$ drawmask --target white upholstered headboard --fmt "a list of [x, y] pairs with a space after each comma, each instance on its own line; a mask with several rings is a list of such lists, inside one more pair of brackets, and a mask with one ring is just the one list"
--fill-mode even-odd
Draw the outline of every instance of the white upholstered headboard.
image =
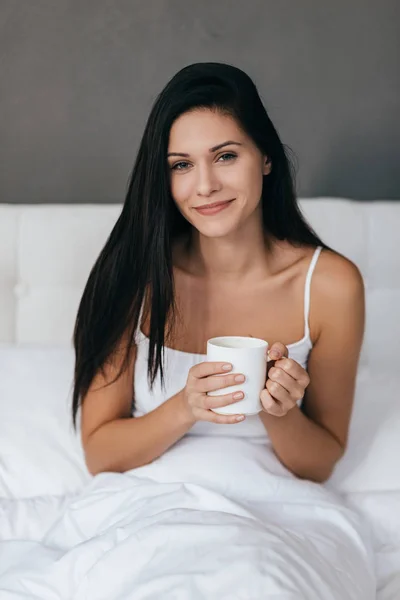
[[[70, 343], [78, 303], [90, 270], [122, 208], [122, 204], [96, 205], [17, 205], [0, 204], [0, 342], [17, 343]], [[367, 290], [367, 327], [361, 363], [364, 367], [375, 365], [384, 368], [397, 368], [400, 346], [400, 203], [383, 201], [365, 202], [332, 198], [300, 199], [301, 208], [311, 224], [326, 243], [353, 260], [359, 267], [364, 277]]]

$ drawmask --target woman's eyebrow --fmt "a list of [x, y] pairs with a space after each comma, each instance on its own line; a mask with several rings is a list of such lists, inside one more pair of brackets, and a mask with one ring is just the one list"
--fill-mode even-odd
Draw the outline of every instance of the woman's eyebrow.
[[[236, 145], [241, 146], [244, 144], [231, 140], [227, 140], [229, 141], [224, 142], [213, 147], [209, 149], [210, 153], [214, 152], [223, 147], [227, 145]], [[167, 155], [168, 157], [172, 156], [176, 156], [189, 157], [190, 155], [191, 154], [183, 153], [179, 153], [171, 152]]]

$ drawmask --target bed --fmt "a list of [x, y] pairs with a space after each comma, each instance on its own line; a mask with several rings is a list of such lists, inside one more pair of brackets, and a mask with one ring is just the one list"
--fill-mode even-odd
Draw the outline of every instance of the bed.
[[[0, 212], [0, 597], [5, 599], [34, 598], [128, 598], [125, 591], [114, 588], [111, 594], [103, 580], [98, 595], [88, 595], [88, 577], [83, 577], [78, 588], [72, 587], [82, 569], [95, 572], [96, 558], [106, 554], [110, 537], [98, 536], [105, 526], [104, 521], [96, 523], [96, 545], [74, 562], [72, 552], [65, 563], [66, 538], [76, 536], [73, 549], [93, 541], [95, 533], [89, 495], [80, 506], [83, 515], [79, 526], [87, 529], [83, 539], [70, 519], [74, 499], [88, 488], [107, 506], [111, 496], [104, 495], [104, 489], [114, 490], [123, 507], [131, 481], [121, 474], [101, 474], [93, 479], [86, 470], [79, 438], [70, 425], [69, 408], [74, 358], [71, 337], [77, 306], [90, 269], [121, 210], [121, 205], [13, 205], [1, 204]], [[374, 556], [376, 577], [376, 599], [381, 600], [398, 600], [400, 596], [400, 470], [398, 459], [400, 452], [400, 277], [400, 203], [381, 200], [366, 202], [326, 197], [300, 200], [302, 211], [326, 243], [354, 261], [362, 272], [366, 286], [367, 324], [357, 380], [357, 387], [348, 450], [324, 488], [338, 495], [368, 524]], [[126, 530], [119, 520], [106, 529], [114, 541]], [[166, 593], [166, 580], [162, 579], [160, 598], [178, 598]], [[158, 597], [139, 592], [131, 598]], [[118, 572], [118, 555], [111, 566]], [[195, 592], [179, 598], [198, 598]], [[50, 569], [46, 553], [53, 553]], [[226, 598], [246, 597], [227, 593]], [[41, 552], [36, 550], [41, 541]], [[135, 531], [136, 540], [141, 531]]]

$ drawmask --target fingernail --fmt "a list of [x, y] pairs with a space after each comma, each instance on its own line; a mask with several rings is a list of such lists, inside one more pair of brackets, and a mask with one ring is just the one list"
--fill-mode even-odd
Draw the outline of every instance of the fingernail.
[[276, 359], [280, 358], [280, 354], [279, 351], [274, 350], [269, 353], [270, 358], [275, 359]]
[[241, 415], [243, 416], [240, 416], [236, 417], [236, 421], [243, 421], [245, 418], [245, 416]]
[[224, 364], [222, 368], [224, 370], [230, 370], [232, 367], [232, 365], [230, 364]]

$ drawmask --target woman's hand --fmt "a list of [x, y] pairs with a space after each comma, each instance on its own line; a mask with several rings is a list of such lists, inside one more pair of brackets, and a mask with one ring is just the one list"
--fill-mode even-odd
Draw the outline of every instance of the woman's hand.
[[310, 379], [306, 370], [301, 367], [301, 365], [292, 359], [288, 358], [288, 348], [283, 344], [278, 342], [273, 344], [268, 352], [269, 358], [275, 363], [267, 369], [267, 379], [265, 387], [261, 392], [260, 398], [264, 411], [272, 415], [279, 417], [286, 415], [297, 403], [304, 395], [305, 390], [309, 384]]
[[[214, 413], [211, 409], [225, 406], [237, 402], [244, 397], [243, 392], [238, 391], [220, 396], [210, 396], [206, 393], [241, 383], [235, 378], [240, 377], [240, 373], [229, 374], [229, 370], [233, 369], [231, 363], [228, 370], [222, 367], [229, 363], [217, 362], [203, 362], [193, 366], [189, 371], [185, 388], [182, 391], [183, 407], [186, 414], [193, 423], [200, 421], [207, 421], [222, 424], [232, 424], [244, 420], [245, 416], [240, 414], [232, 415], [221, 415]], [[242, 382], [246, 378], [242, 375]], [[220, 375], [225, 373], [225, 377]]]

